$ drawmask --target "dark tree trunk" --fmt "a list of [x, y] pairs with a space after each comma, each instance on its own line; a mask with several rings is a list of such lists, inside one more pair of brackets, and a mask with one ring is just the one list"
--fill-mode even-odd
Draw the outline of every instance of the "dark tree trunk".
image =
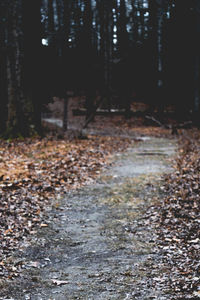
[[164, 84], [163, 79], [163, 25], [165, 8], [167, 4], [167, 0], [150, 0], [149, 5], [149, 9], [150, 17], [149, 19], [150, 41], [152, 56], [152, 64], [151, 68], [152, 76], [151, 82], [152, 80], [152, 99], [155, 98], [155, 104], [157, 104], [161, 114], [163, 111], [163, 88]]
[[195, 55], [194, 66], [194, 99], [193, 118], [195, 123], [200, 127], [200, 53], [199, 55], [200, 49], [200, 43], [199, 39], [200, 33], [200, 5], [199, 1], [196, 0], [194, 3], [194, 21], [195, 19], [194, 26], [194, 37], [195, 45], [194, 43], [195, 52], [194, 57]]
[[68, 95], [65, 95], [67, 96], [63, 99], [64, 103], [64, 107], [63, 118], [63, 131], [65, 132], [68, 128]]
[[73, 20], [75, 24], [74, 23], [73, 29], [74, 43], [74, 47], [77, 47], [79, 43], [79, 41], [82, 25], [83, 19], [81, 9], [81, 3], [80, 5], [81, 0], [74, 0], [72, 4], [72, 10], [71, 10], [73, 13]]
[[[93, 84], [93, 75], [94, 77], [93, 70], [94, 69], [93, 62], [94, 64], [93, 57], [93, 52], [92, 37], [93, 39], [92, 30], [92, 21], [93, 17], [91, 4], [91, 0], [84, 0], [84, 4], [83, 25], [83, 29], [81, 39], [81, 51], [83, 51], [83, 60], [84, 58], [85, 62], [83, 65], [85, 76], [84, 84], [84, 88], [86, 92], [86, 108], [87, 112], [86, 115], [86, 119], [87, 119], [93, 114], [94, 108], [95, 92], [95, 88]], [[94, 121], [94, 116], [93, 119]]]
[[59, 30], [62, 26], [62, 9], [63, 11], [62, 2], [60, 0], [56, 0], [56, 12], [57, 16], [58, 28]]
[[27, 105], [22, 84], [22, 69], [23, 47], [21, 38], [22, 34], [19, 24], [19, 16], [21, 16], [21, 4], [16, 2], [12, 5], [8, 6], [8, 13], [7, 36], [7, 42], [8, 46], [7, 51], [7, 70], [8, 92], [8, 112], [6, 134], [13, 137], [20, 136], [28, 136], [30, 128], [28, 121], [28, 112]]
[[151, 76], [149, 79], [151, 83], [150, 84], [150, 96], [151, 100], [150, 100], [154, 107], [155, 104], [156, 106], [156, 101], [157, 81], [157, 5], [155, 0], [149, 0], [149, 46], [152, 58], [150, 66], [150, 72]]
[[100, 55], [102, 63], [103, 69], [103, 75], [104, 79], [103, 88], [103, 93], [106, 98], [109, 111], [110, 109], [111, 102], [110, 100], [111, 94], [110, 96], [111, 88], [111, 61], [113, 57], [112, 58], [113, 42], [113, 31], [112, 27], [113, 23], [112, 18], [113, 14], [112, 11], [112, 7], [111, 3], [105, 0], [102, 0], [99, 5], [100, 9], [100, 35], [101, 39], [100, 44]]
[[63, 4], [64, 9], [63, 16], [64, 20], [63, 18], [64, 34], [64, 47], [68, 48], [69, 46], [70, 29], [70, 18], [71, 10], [70, 12], [71, 5], [69, 4], [71, 4], [69, 0], [64, 0], [64, 6]]
[[48, 33], [52, 35], [54, 34], [55, 27], [54, 18], [54, 10], [53, 3], [54, 5], [54, 0], [48, 0]]
[[127, 21], [126, 4], [124, 0], [121, 0], [120, 3], [119, 9], [118, 24], [118, 45], [120, 58], [122, 59], [121, 65], [121, 78], [120, 83], [121, 87], [119, 87], [120, 91], [121, 103], [124, 103], [125, 113], [125, 118], [129, 118], [130, 116], [130, 88], [129, 83], [130, 81], [128, 77], [132, 75], [130, 75], [128, 69], [129, 49], [129, 39], [127, 29]]
[[122, 56], [122, 57], [127, 54], [126, 53], [128, 49], [129, 44], [129, 40], [127, 30], [127, 24], [126, 7], [125, 0], [121, 0], [120, 3], [118, 17], [118, 47], [120, 56]]
[[131, 2], [132, 10], [131, 14], [132, 22], [132, 29], [133, 35], [132, 39], [134, 42], [138, 41], [139, 37], [138, 39], [138, 25], [137, 14], [137, 10], [136, 6], [137, 2], [136, 0], [132, 0]]
[[6, 28], [5, 26], [6, 8], [5, 4], [6, 5], [5, 1], [0, 2], [0, 23], [1, 21], [0, 30], [0, 99], [1, 103], [0, 112], [0, 134], [1, 134], [5, 131], [6, 127], [7, 115], [7, 103], [8, 99], [7, 90], [7, 77], [6, 72], [7, 74], [6, 65], [6, 37], [5, 33]]
[[23, 87], [26, 99], [31, 103], [33, 108], [32, 117], [31, 121], [35, 131], [39, 133], [41, 132], [41, 105], [42, 103], [43, 89], [41, 71], [41, 63], [42, 65], [41, 56], [41, 17], [40, 12], [41, 4], [41, 0], [22, 0], [23, 8], [22, 14], [23, 26], [24, 53], [24, 62]]

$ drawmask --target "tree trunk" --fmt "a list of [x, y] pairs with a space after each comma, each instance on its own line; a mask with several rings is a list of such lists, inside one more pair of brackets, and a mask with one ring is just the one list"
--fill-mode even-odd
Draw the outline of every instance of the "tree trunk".
[[33, 113], [32, 120], [29, 120], [30, 124], [33, 126], [35, 131], [39, 133], [41, 132], [41, 113], [43, 89], [41, 73], [41, 16], [40, 17], [41, 0], [22, 0], [22, 13], [23, 27], [24, 53], [23, 72], [24, 70], [23, 79], [23, 87], [26, 99], [32, 105]]
[[149, 24], [150, 28], [150, 38], [152, 50], [153, 58], [153, 62], [152, 71], [153, 75], [152, 88], [153, 94], [152, 92], [152, 97], [154, 97], [159, 108], [159, 112], [162, 113], [163, 109], [163, 51], [162, 47], [163, 43], [163, 20], [164, 16], [165, 6], [167, 2], [166, 0], [151, 0], [149, 4], [150, 14], [150, 20]]
[[70, 10], [71, 6], [69, 2], [69, 0], [64, 0], [64, 6], [63, 4], [64, 8], [63, 17], [64, 18], [63, 22], [64, 30], [64, 44], [63, 42], [64, 47], [68, 48], [69, 46], [70, 29]]
[[5, 22], [4, 20], [6, 13], [5, 3], [1, 1], [0, 6], [0, 18], [1, 22], [0, 31], [0, 97], [1, 101], [0, 116], [0, 134], [1, 134], [5, 131], [6, 127], [7, 115], [7, 103], [8, 99], [7, 90], [7, 78], [6, 72], [7, 74], [6, 65], [6, 49]]
[[200, 77], [199, 70], [200, 64], [200, 60], [198, 52], [195, 57], [194, 70], [194, 113], [196, 116], [199, 112], [200, 106], [200, 93], [199, 89]]
[[195, 13], [194, 17], [195, 21], [194, 25], [195, 25], [194, 31], [195, 35], [194, 34], [195, 46], [194, 44], [195, 52], [194, 71], [194, 106], [193, 111], [194, 111], [193, 115], [194, 121], [199, 127], [200, 125], [200, 54], [199, 56], [200, 46], [199, 38], [200, 32], [200, 5], [199, 1], [196, 0], [194, 3], [194, 9]]
[[22, 60], [23, 50], [21, 42], [21, 31], [19, 25], [19, 19], [18, 19], [21, 14], [21, 8], [19, 3], [14, 3], [14, 5], [8, 7], [8, 13], [7, 36], [8, 51], [7, 49], [7, 70], [8, 92], [8, 112], [7, 125], [6, 132], [7, 136], [15, 137], [18, 136], [27, 136], [29, 132], [28, 119], [26, 107], [26, 103], [24, 93], [22, 86]]
[[48, 33], [52, 35], [54, 34], [55, 27], [54, 18], [54, 10], [53, 3], [54, 5], [54, 0], [48, 0]]
[[129, 45], [129, 41], [128, 37], [127, 28], [126, 29], [127, 24], [126, 7], [125, 0], [121, 0], [120, 3], [118, 17], [118, 47], [120, 56], [122, 57], [125, 55], [126, 55]]
[[64, 104], [63, 119], [63, 131], [65, 132], [68, 128], [68, 96], [65, 96], [67, 97], [62, 100], [64, 100]]

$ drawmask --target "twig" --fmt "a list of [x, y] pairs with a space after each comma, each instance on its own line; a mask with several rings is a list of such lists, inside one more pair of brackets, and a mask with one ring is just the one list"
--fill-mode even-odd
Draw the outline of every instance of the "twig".
[[161, 127], [162, 127], [166, 129], [170, 129], [171, 127], [165, 124], [162, 124], [160, 121], [156, 119], [152, 116], [146, 116], [144, 117], [150, 120], [151, 120], [156, 123]]
[[157, 124], [161, 127], [167, 129], [171, 129], [171, 133], [176, 135], [178, 134], [178, 130], [176, 129], [186, 128], [193, 124], [192, 121], [188, 121], [180, 124], [174, 125], [168, 124], [170, 125], [164, 124], [163, 124], [158, 120], [156, 119], [152, 116], [145, 116], [145, 118], [146, 118], [150, 120], [151, 120]]

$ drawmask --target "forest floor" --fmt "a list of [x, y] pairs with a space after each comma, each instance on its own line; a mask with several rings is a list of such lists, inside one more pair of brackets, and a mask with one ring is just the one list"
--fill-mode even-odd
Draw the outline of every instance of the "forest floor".
[[73, 132], [64, 139], [50, 137], [43, 139], [1, 142], [0, 148], [1, 160], [1, 172], [0, 176], [1, 202], [0, 206], [1, 226], [0, 299], [20, 300], [25, 299], [38, 300], [63, 299], [157, 299], [161, 300], [184, 299], [200, 299], [200, 246], [200, 198], [199, 193], [200, 171], [200, 133], [196, 130], [179, 131], [180, 136], [175, 138], [171, 136], [170, 131], [154, 127], [148, 127], [132, 119], [126, 122], [120, 116], [112, 118], [96, 121], [84, 132], [87, 136], [74, 139]]
[[[145, 212], [149, 206], [154, 205], [164, 196], [160, 188], [163, 184], [161, 177], [162, 174], [170, 171], [169, 164], [169, 157], [174, 154], [175, 142], [164, 138], [151, 138], [134, 142], [125, 152], [112, 157], [113, 164], [99, 176], [96, 182], [70, 193], [65, 196], [55, 200], [48, 212], [45, 222], [46, 226], [42, 226], [36, 235], [26, 241], [26, 246], [15, 254], [15, 259], [22, 267], [20, 276], [8, 284], [5, 292], [1, 289], [2, 296], [12, 299], [115, 299], [146, 299], [150, 297], [162, 295], [161, 291], [157, 290], [150, 283], [155, 277], [155, 272], [152, 272], [152, 263], [158, 263], [160, 259], [154, 248], [155, 234], [146, 221]], [[162, 269], [157, 271], [157, 278]]]

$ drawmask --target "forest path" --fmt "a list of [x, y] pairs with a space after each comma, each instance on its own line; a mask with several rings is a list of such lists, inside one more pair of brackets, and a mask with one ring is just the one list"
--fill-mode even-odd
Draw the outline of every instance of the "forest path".
[[149, 137], [132, 145], [125, 153], [115, 155], [112, 166], [101, 175], [96, 183], [71, 193], [62, 199], [57, 199], [49, 212], [47, 221], [48, 227], [43, 227], [31, 243], [25, 250], [24, 259], [28, 267], [24, 271], [21, 278], [7, 287], [7, 294], [0, 295], [0, 299], [9, 299], [18, 300], [22, 299], [43, 300], [89, 299], [93, 300], [126, 299], [170, 299], [159, 291], [154, 290], [151, 280], [151, 262], [160, 261], [154, 250], [154, 232], [146, 225], [145, 213], [148, 207], [163, 197], [162, 186], [162, 175], [171, 171], [170, 159], [176, 152], [176, 141], [165, 138], [155, 138]]

